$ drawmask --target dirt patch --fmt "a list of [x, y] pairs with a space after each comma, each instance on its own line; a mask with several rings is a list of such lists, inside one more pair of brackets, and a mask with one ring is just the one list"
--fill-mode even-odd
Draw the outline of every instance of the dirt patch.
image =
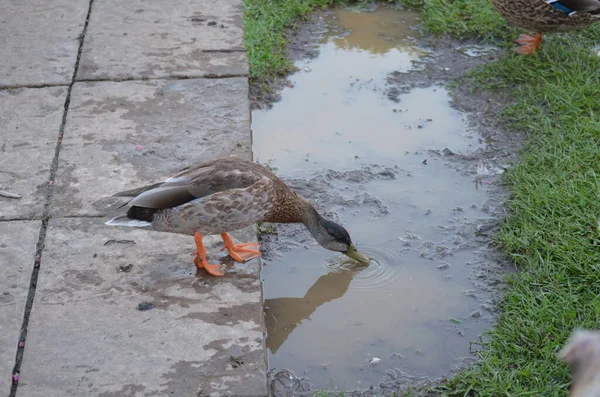
[[[504, 275], [514, 270], [509, 260], [494, 247], [492, 240], [504, 215], [503, 203], [508, 194], [500, 179], [502, 172], [516, 162], [523, 137], [512, 131], [508, 131], [497, 121], [499, 112], [510, 100], [497, 94], [476, 92], [472, 83], [461, 80], [467, 71], [499, 56], [498, 50], [474, 41], [461, 42], [448, 38], [424, 37], [418, 40], [417, 46], [427, 54], [415, 61], [412, 70], [389, 73], [385, 87], [380, 89], [402, 109], [402, 95], [414, 89], [441, 86], [448, 90], [453, 108], [466, 114], [468, 127], [477, 134], [482, 146], [468, 153], [455, 153], [448, 149], [433, 149], [414, 153], [424, 157], [423, 166], [442, 165], [472, 180], [474, 189], [486, 188], [484, 203], [469, 206], [481, 210], [486, 216], [464, 216], [465, 208], [459, 207], [437, 227], [447, 236], [437, 241], [421, 241], [418, 235], [409, 233], [399, 238], [404, 242], [406, 252], [418, 250], [423, 258], [431, 259], [442, 272], [451, 265], [444, 259], [450, 257], [459, 258], [467, 250], [474, 253], [468, 258], [470, 271], [468, 276], [473, 288], [463, 290], [464, 294], [478, 300], [481, 308], [470, 313], [473, 319], [487, 314], [494, 322], [497, 303], [505, 286]], [[375, 181], [412, 177], [411, 170], [398, 166], [373, 165], [348, 171], [327, 170], [310, 178], [291, 178], [285, 181], [302, 195], [312, 200], [324, 216], [337, 221], [344, 212], [352, 213], [357, 208], [369, 211], [372, 217], [385, 217], [389, 212], [388, 203], [369, 191], [369, 184]], [[260, 235], [266, 264], [282, 257], [286, 251], [309, 247], [313, 243], [310, 236], [301, 225], [279, 225]], [[330, 11], [315, 14], [310, 23], [289, 34], [288, 57], [294, 61], [318, 57], [323, 36], [328, 30], [326, 19]], [[367, 389], [361, 388], [345, 394], [351, 396], [390, 396], [399, 391], [445, 381], [446, 377], [436, 378], [416, 375], [399, 366], [385, 371], [378, 385]], [[286, 369], [275, 369], [269, 373], [270, 391], [273, 396], [309, 396], [315, 389], [309, 377], [298, 376]], [[281, 79], [273, 84], [271, 94], [259, 95], [255, 87], [251, 88], [253, 108], [267, 108], [280, 99], [280, 89], [291, 84], [287, 79]], [[452, 373], [476, 361], [474, 355], [458, 359]], [[339, 390], [333, 390], [330, 395], [339, 396]], [[429, 209], [422, 215], [432, 214]], [[459, 80], [460, 84], [448, 85]], [[390, 351], [390, 357], [397, 353]], [[268, 318], [269, 307], [265, 310]]]

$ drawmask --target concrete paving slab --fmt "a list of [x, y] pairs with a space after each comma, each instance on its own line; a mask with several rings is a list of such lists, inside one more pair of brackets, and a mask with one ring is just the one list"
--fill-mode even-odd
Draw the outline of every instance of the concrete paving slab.
[[15, 361], [15, 357], [28, 293], [31, 274], [33, 267], [36, 249], [41, 222], [33, 221], [13, 221], [9, 222], [0, 222], [0, 234], [2, 238], [0, 242], [0, 287], [0, 394], [7, 395], [11, 385], [11, 375]]
[[78, 38], [82, 33], [88, 9], [89, 0], [60, 0], [49, 2], [45, 0], [32, 0], [26, 1], [8, 0], [0, 2], [0, 67], [0, 87], [9, 87], [35, 85], [68, 85], [71, 81], [79, 45]]
[[167, 77], [191, 77], [247, 75], [248, 68], [243, 40], [243, 29], [241, 21], [243, 2], [239, 0], [174, 0], [166, 2], [159, 0], [134, 0], [125, 2], [118, 0], [95, 0], [84, 44], [77, 80], [98, 80], [137, 79]]
[[[147, 396], [266, 396], [264, 337], [258, 260], [230, 267], [224, 278], [215, 278], [195, 269], [190, 253], [194, 251], [193, 238], [186, 236], [105, 226], [100, 219], [51, 219], [30, 324], [18, 392], [19, 397], [96, 396], [100, 397]], [[217, 239], [207, 239], [207, 250], [212, 254], [219, 253]], [[245, 234], [233, 235], [240, 238], [252, 236], [248, 229]]]
[[55, 149], [64, 110], [64, 104], [67, 93], [67, 87], [49, 87], [32, 89], [28, 88], [0, 90], [0, 189], [21, 195], [21, 199], [8, 198], [0, 196], [0, 220], [13, 219], [29, 219], [41, 216], [45, 199], [46, 187], [49, 179], [51, 163], [55, 153]]
[[248, 85], [246, 78], [217, 79], [156, 80], [139, 82], [106, 82], [76, 83], [73, 90], [56, 180], [52, 212], [53, 216], [91, 216], [106, 215], [109, 204], [116, 203], [109, 196], [120, 191], [161, 181], [184, 167], [199, 161], [232, 154], [250, 157]]

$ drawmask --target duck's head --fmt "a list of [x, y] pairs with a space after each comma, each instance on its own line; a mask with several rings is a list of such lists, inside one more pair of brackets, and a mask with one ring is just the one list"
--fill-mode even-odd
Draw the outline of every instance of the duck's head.
[[367, 263], [371, 260], [367, 256], [357, 251], [354, 244], [352, 242], [349, 234], [344, 227], [332, 221], [322, 219], [321, 226], [322, 224], [322, 229], [314, 236], [319, 244], [328, 250], [340, 252], [349, 257], [362, 263]]
[[349, 234], [345, 228], [338, 224], [322, 217], [316, 210], [310, 201], [304, 199], [297, 195], [295, 195], [296, 202], [301, 203], [300, 220], [307, 228], [311, 234], [322, 247], [332, 251], [340, 252], [353, 259], [363, 263], [367, 263], [371, 260], [367, 256], [357, 251], [355, 246], [352, 242]]

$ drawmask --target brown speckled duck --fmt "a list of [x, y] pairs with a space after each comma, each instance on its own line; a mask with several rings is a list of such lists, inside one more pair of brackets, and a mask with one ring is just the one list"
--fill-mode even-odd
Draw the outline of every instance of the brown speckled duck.
[[566, 31], [588, 27], [596, 22], [600, 22], [600, 0], [492, 0], [492, 3], [501, 16], [506, 19], [508, 23], [516, 27], [536, 32], [534, 37], [522, 33], [516, 41], [521, 45], [514, 50], [518, 53], [527, 55], [537, 50], [540, 46], [542, 39], [542, 33]]
[[299, 196], [269, 170], [262, 165], [233, 156], [197, 164], [160, 183], [118, 193], [114, 196], [132, 197], [127, 215], [111, 219], [106, 225], [135, 227], [194, 236], [197, 249], [195, 263], [198, 268], [204, 268], [212, 275], [223, 276], [220, 265], [208, 263], [202, 239], [204, 235], [220, 234], [231, 257], [239, 263], [261, 255], [258, 243], [234, 244], [228, 232], [261, 222], [288, 223], [303, 223], [319, 244], [329, 250], [340, 252], [360, 262], [368, 262], [369, 258], [357, 251], [348, 233], [342, 226], [321, 217], [309, 201]]

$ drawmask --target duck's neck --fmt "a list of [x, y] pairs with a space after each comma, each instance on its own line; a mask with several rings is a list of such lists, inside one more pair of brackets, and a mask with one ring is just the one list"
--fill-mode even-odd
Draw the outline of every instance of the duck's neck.
[[325, 232], [326, 234], [323, 224], [324, 219], [321, 216], [313, 206], [308, 200], [304, 200], [304, 206], [301, 217], [301, 221], [306, 227], [314, 238], [319, 242], [322, 240], [320, 238]]

